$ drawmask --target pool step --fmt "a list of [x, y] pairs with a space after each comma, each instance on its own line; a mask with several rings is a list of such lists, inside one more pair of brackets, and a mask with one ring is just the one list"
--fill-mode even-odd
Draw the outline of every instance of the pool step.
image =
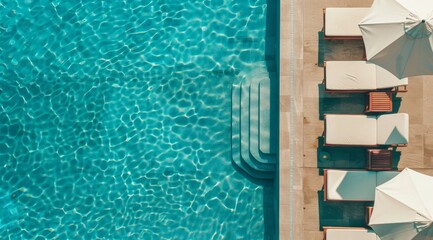
[[232, 88], [232, 160], [234, 165], [242, 171], [247, 174], [251, 177], [261, 179], [270, 179], [274, 178], [274, 171], [264, 171], [257, 168], [251, 161], [248, 154], [246, 159], [244, 159], [241, 154], [241, 139], [240, 141], [241, 133], [241, 120], [241, 85], [234, 85]]
[[252, 156], [250, 140], [253, 137], [258, 138], [258, 135], [251, 134], [251, 130], [250, 126], [253, 118], [257, 118], [250, 113], [256, 113], [251, 111], [250, 105], [253, 108], [258, 108], [257, 106], [251, 105], [250, 98], [250, 84], [243, 82], [241, 86], [240, 117], [240, 142], [241, 144], [240, 149], [243, 162], [244, 161], [251, 167], [257, 170], [268, 171], [275, 171], [275, 164], [269, 164], [266, 162], [262, 162], [261, 159], [257, 159], [253, 154]]
[[[276, 154], [278, 150], [278, 141], [277, 143], [278, 135], [278, 124], [270, 124], [278, 122], [278, 100], [279, 94], [278, 89], [277, 76], [273, 76], [267, 81], [261, 81], [259, 90], [260, 108], [259, 114], [260, 128], [259, 140], [261, 153], [270, 154]], [[276, 79], [272, 82], [271, 79]]]
[[241, 107], [242, 85], [240, 84], [238, 85], [233, 85], [232, 90], [232, 160], [236, 167], [240, 169], [251, 177], [258, 179], [272, 179], [274, 176], [274, 171], [267, 169], [262, 169], [250, 158], [251, 154], [243, 149], [242, 145], [241, 136], [241, 118], [246, 116], [241, 116]]
[[232, 90], [232, 155], [233, 163], [251, 176], [255, 178], [267, 179], [274, 178], [277, 160], [276, 150], [274, 144], [271, 140], [276, 138], [276, 133], [269, 131], [275, 131], [278, 127], [271, 124], [275, 118], [270, 115], [274, 112], [271, 108], [276, 102], [271, 102], [272, 85], [267, 72], [256, 72], [252, 78], [243, 80], [241, 84], [233, 85]]
[[[262, 83], [262, 88], [269, 86], [269, 78], [263, 78], [265, 79], [256, 80], [251, 83], [250, 88], [249, 100], [250, 106], [249, 110], [250, 114], [249, 136], [250, 146], [250, 151], [255, 160], [268, 166], [275, 165], [276, 161], [276, 155], [262, 152], [260, 149], [259, 143], [261, 139], [261, 135], [269, 136], [270, 121], [260, 122], [260, 114], [264, 111], [270, 113], [270, 107], [268, 107], [269, 103], [269, 99], [263, 99], [260, 102], [260, 91], [266, 91], [260, 88]], [[263, 144], [266, 145], [262, 139]], [[276, 167], [272, 166], [274, 170]], [[263, 139], [267, 139], [264, 136]]]

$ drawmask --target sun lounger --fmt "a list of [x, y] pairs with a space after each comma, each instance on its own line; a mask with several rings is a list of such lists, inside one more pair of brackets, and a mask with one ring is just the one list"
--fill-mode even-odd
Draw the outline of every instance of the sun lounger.
[[348, 227], [324, 227], [324, 240], [376, 240], [380, 240], [380, 239], [373, 230], [364, 228]]
[[376, 116], [368, 115], [325, 114], [325, 118], [324, 145], [331, 146], [335, 145], [342, 146], [407, 146], [409, 139], [409, 115], [405, 113], [393, 113], [395, 114], [374, 115]]
[[326, 169], [324, 172], [324, 201], [374, 201], [375, 195], [375, 188], [396, 176], [400, 172], [396, 171], [375, 171], [353, 170], [340, 170]]
[[386, 70], [374, 64], [368, 63], [365, 61], [327, 61], [325, 64], [324, 73], [325, 91], [332, 91], [339, 92], [337, 91], [348, 92], [363, 92], [380, 90], [397, 91], [404, 92], [408, 83], [408, 78], [399, 79]]
[[324, 40], [358, 40], [362, 39], [362, 35], [358, 25], [361, 20], [366, 16], [369, 11], [369, 8], [325, 8], [323, 12], [324, 16]]

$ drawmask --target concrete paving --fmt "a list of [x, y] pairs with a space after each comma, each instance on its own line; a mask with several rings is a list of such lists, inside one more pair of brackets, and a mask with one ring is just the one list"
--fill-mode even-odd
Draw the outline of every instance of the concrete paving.
[[[294, 14], [293, 59], [291, 59], [291, 37], [290, 33], [291, 19], [290, 14], [291, 0], [281, 0], [281, 30], [280, 93], [280, 163], [279, 167], [280, 179], [280, 214], [280, 224], [279, 229], [280, 239], [295, 239], [318, 240], [324, 238], [319, 226], [340, 218], [340, 224], [350, 223], [358, 224], [359, 210], [362, 206], [344, 205], [324, 205], [320, 198], [323, 185], [323, 177], [319, 174], [317, 154], [318, 138], [323, 133], [323, 122], [319, 118], [319, 94], [318, 85], [323, 81], [323, 68], [318, 66], [318, 32], [323, 28], [323, 20], [322, 9], [328, 7], [370, 7], [373, 0], [294, 0]], [[424, 76], [409, 78], [408, 92], [397, 94], [402, 98], [399, 112], [407, 112], [410, 116], [410, 137], [408, 147], [400, 148], [401, 154], [398, 169], [409, 167], [413, 169], [433, 176], [433, 76]], [[359, 57], [359, 48], [349, 43], [342, 42], [339, 46], [335, 46], [328, 55], [328, 59], [351, 59]], [[337, 215], [332, 219], [326, 218], [331, 215], [322, 209], [331, 209]], [[290, 64], [294, 64], [294, 78], [291, 79]], [[351, 208], [357, 208], [353, 212], [353, 216], [347, 214]], [[289, 138], [293, 140], [292, 144], [289, 143]], [[290, 90], [292, 80], [293, 84]]]

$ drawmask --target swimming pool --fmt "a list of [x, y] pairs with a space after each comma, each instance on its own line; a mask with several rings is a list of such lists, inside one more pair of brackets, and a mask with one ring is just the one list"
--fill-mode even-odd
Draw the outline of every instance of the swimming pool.
[[67, 0], [63, 1], [33, 0], [0, 1], [0, 162], [0, 201], [1, 205], [0, 236], [12, 239], [40, 238], [133, 239], [263, 239], [272, 234], [266, 232], [273, 228], [266, 220], [266, 195], [273, 184], [269, 182], [252, 183], [234, 169], [231, 162], [230, 130], [232, 85], [246, 78], [265, 60], [265, 42], [267, 1], [182, 0], [124, 1]]

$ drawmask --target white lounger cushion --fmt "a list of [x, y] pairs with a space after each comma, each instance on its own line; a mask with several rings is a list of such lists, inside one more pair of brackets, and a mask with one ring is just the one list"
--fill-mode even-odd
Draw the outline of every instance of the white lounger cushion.
[[325, 36], [362, 36], [358, 25], [361, 21], [367, 14], [370, 8], [325, 8]]
[[326, 131], [325, 140], [325, 144], [336, 145], [382, 145], [403, 144], [407, 144], [409, 140], [409, 115], [405, 113], [395, 113], [376, 116], [362, 115], [329, 114], [325, 115], [325, 127]]
[[326, 89], [333, 90], [370, 90], [376, 88], [376, 65], [372, 64], [368, 64], [364, 61], [326, 61]]
[[375, 232], [369, 229], [357, 228], [328, 228], [326, 231], [326, 240], [380, 240], [380, 239], [376, 234]]
[[396, 114], [392, 114], [380, 115], [377, 120], [377, 144], [383, 145], [392, 144], [407, 144], [409, 140], [409, 115], [405, 113], [398, 113]]
[[326, 61], [326, 90], [372, 90], [396, 87], [406, 85], [408, 84], [408, 78], [399, 79], [386, 70], [374, 64], [368, 63], [365, 61]]
[[345, 115], [331, 114], [329, 115], [325, 115], [326, 123], [326, 137], [325, 135], [326, 144], [351, 145], [376, 145], [376, 116], [358, 115]]
[[327, 200], [356, 201], [374, 201], [375, 195], [375, 190], [376, 186], [380, 185], [396, 176], [400, 172], [394, 171], [366, 171], [344, 170], [326, 170], [326, 196]]

